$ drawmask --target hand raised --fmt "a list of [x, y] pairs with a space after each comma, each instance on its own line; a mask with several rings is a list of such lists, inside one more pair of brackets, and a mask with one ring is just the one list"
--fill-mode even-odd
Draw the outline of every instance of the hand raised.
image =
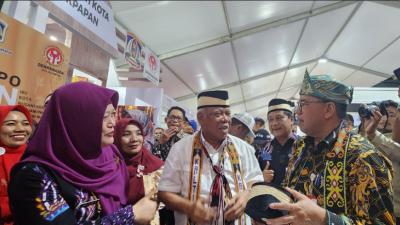
[[274, 170], [271, 170], [269, 169], [270, 163], [268, 160], [267, 163], [263, 171], [263, 173], [264, 181], [268, 183], [272, 182], [272, 181], [274, 177]]
[[164, 144], [169, 141], [170, 138], [178, 132], [178, 128], [176, 127], [171, 127], [164, 131], [160, 139], [160, 143], [163, 144]]

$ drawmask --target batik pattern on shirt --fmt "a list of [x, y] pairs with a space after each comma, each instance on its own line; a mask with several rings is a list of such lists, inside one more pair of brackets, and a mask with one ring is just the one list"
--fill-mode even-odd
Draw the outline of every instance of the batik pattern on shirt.
[[[99, 200], [95, 194], [78, 188], [72, 188], [72, 194], [64, 197], [61, 192], [62, 184], [58, 183], [51, 173], [48, 172], [48, 168], [44, 170], [44, 166], [32, 163], [28, 163], [21, 168], [16, 174], [18, 185], [13, 186], [16, 196], [12, 195], [12, 200], [11, 204], [13, 208], [18, 224], [22, 225], [33, 224], [72, 224], [85, 225], [89, 224], [112, 225], [123, 225], [134, 224], [134, 216], [131, 204], [119, 209], [111, 214], [107, 215], [103, 215], [102, 208]], [[73, 199], [73, 204], [69, 205], [66, 199]], [[26, 183], [22, 183], [19, 181], [26, 181]]]
[[153, 155], [157, 156], [158, 157], [164, 161], [165, 161], [173, 144], [177, 142], [181, 139], [181, 138], [177, 136], [179, 135], [175, 135], [171, 137], [167, 142], [163, 144], [159, 144], [159, 143], [154, 146], [152, 150]]
[[296, 142], [293, 157], [289, 160], [288, 170], [284, 181], [284, 185], [288, 186], [306, 195], [310, 198], [315, 200], [318, 205], [328, 210], [328, 218], [327, 223], [332, 224], [385, 224], [394, 225], [392, 178], [390, 171], [390, 166], [384, 156], [375, 149], [366, 139], [347, 130], [343, 129], [336, 129], [323, 140], [314, 148], [314, 139], [310, 137], [301, 138]]

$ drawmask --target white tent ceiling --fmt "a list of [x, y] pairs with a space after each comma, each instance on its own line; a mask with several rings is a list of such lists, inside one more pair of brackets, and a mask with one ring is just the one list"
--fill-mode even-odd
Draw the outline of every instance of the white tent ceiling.
[[[370, 2], [348, 1], [173, 1], [156, 2], [152, 1], [110, 1], [117, 21], [121, 26], [134, 33], [149, 47], [158, 54], [162, 62], [161, 85], [167, 94], [195, 111], [196, 103], [195, 95], [200, 91], [211, 89], [224, 89], [229, 91], [233, 112], [246, 111], [256, 116], [265, 117], [265, 108], [268, 101], [273, 97], [293, 98], [297, 95], [306, 68], [313, 74], [328, 74], [347, 84], [359, 87], [370, 87], [392, 76], [394, 69], [400, 66], [400, 1]], [[131, 86], [151, 86], [151, 84], [138, 81], [131, 81], [124, 84]], [[320, 58], [328, 59], [325, 63], [318, 62]], [[120, 63], [119, 68], [128, 66]]]

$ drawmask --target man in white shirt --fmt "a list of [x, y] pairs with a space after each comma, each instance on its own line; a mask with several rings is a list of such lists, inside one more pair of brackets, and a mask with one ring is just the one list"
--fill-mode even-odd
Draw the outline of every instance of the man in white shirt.
[[250, 219], [243, 214], [248, 198], [248, 190], [254, 182], [263, 181], [263, 177], [254, 154], [254, 149], [242, 140], [228, 134], [231, 119], [228, 101], [228, 93], [224, 91], [208, 91], [198, 94], [198, 109], [197, 118], [201, 126], [201, 130], [190, 136], [184, 138], [173, 145], [166, 161], [159, 185], [159, 199], [175, 212], [175, 225], [194, 224], [238, 224], [250, 224]]

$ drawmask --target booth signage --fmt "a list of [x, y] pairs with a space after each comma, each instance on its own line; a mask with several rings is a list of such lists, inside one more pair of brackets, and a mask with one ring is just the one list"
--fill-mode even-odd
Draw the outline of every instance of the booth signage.
[[134, 75], [133, 76], [140, 73], [148, 80], [158, 86], [159, 82], [160, 72], [160, 61], [157, 55], [148, 48], [145, 45], [137, 36], [132, 33], [128, 32], [126, 38], [125, 50], [124, 55], [125, 60], [130, 66], [134, 70], [130, 72]]
[[142, 71], [143, 70], [144, 58], [145, 58], [143, 50], [144, 46], [143, 42], [135, 35], [131, 33], [128, 32], [126, 36], [126, 43], [124, 55], [126, 62], [130, 64], [130, 66], [132, 66], [134, 70], [138, 71]]
[[144, 69], [143, 74], [147, 79], [153, 83], [158, 86], [159, 82], [160, 70], [160, 61], [156, 54], [146, 47], [144, 49], [145, 56]]
[[117, 49], [117, 40], [116, 35], [115, 24], [112, 10], [110, 6], [104, 1], [88, 0], [84, 1], [72, 0], [52, 0], [52, 3], [79, 22], [82, 25], [89, 29], [99, 37], [109, 44], [115, 49]]
[[44, 101], [47, 95], [65, 83], [69, 65], [70, 49], [62, 44], [49, 40], [45, 35], [18, 21], [0, 12], [0, 104], [5, 105], [10, 105], [21, 104], [26, 106], [32, 114], [33, 119], [38, 122], [42, 113]]

